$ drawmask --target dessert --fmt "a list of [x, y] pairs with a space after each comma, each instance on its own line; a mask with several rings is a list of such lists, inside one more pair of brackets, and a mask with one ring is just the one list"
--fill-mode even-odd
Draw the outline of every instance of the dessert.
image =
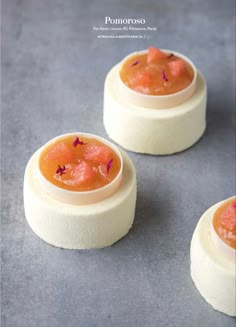
[[133, 223], [136, 199], [136, 174], [132, 163], [126, 154], [111, 143], [100, 137], [91, 134], [81, 133], [71, 133], [54, 138], [33, 154], [27, 165], [24, 180], [24, 203], [26, 219], [35, 233], [48, 243], [60, 247], [71, 249], [98, 248], [111, 245], [127, 234]]
[[236, 316], [236, 196], [216, 204], [207, 210], [200, 219], [197, 225], [192, 238], [190, 255], [191, 257], [191, 276], [199, 292], [208, 303], [212, 305], [214, 309], [231, 316]]
[[110, 138], [126, 149], [136, 152], [143, 153], [160, 155], [171, 154], [184, 150], [194, 144], [202, 135], [206, 126], [206, 84], [202, 75], [188, 58], [176, 52], [169, 50], [161, 50], [151, 47], [147, 50], [133, 53], [125, 58], [122, 62], [114, 66], [107, 75], [105, 82], [104, 93], [104, 106], [103, 119], [105, 128]]

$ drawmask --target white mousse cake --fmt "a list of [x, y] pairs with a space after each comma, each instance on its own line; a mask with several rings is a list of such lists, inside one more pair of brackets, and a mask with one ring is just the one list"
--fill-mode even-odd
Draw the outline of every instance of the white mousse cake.
[[191, 275], [194, 283], [200, 293], [203, 297], [214, 309], [231, 316], [236, 316], [236, 252], [235, 248], [236, 242], [236, 198], [234, 197], [218, 203], [214, 205], [205, 212], [199, 221], [197, 225], [192, 238], [190, 255], [191, 259]]
[[104, 139], [94, 135], [82, 133], [73, 133], [56, 137], [33, 154], [27, 165], [24, 180], [24, 203], [26, 219], [34, 232], [45, 241], [55, 246], [70, 249], [81, 249], [102, 248], [113, 244], [127, 234], [133, 223], [135, 213], [136, 197], [136, 175], [134, 166], [126, 153]]
[[[105, 81], [104, 94], [104, 102], [103, 119], [105, 128], [110, 138], [126, 149], [136, 152], [157, 155], [163, 155], [172, 154], [187, 149], [197, 142], [204, 132], [206, 125], [206, 104], [207, 92], [205, 80], [202, 75], [188, 58], [176, 52], [169, 50], [164, 50], [160, 51], [168, 57], [172, 56], [172, 62], [166, 64], [168, 68], [153, 73], [152, 71], [147, 75], [151, 69], [159, 69], [159, 61], [162, 68], [162, 62], [158, 60], [140, 68], [141, 72], [137, 71], [135, 76], [132, 75], [130, 85], [134, 85], [133, 89], [128, 86], [128, 82], [124, 82], [121, 78], [121, 74], [123, 67], [133, 60], [133, 64], [129, 64], [127, 68], [128, 72], [137, 68], [140, 64], [142, 60], [146, 62], [149, 59], [135, 59], [145, 55], [149, 55], [149, 50], [132, 53], [121, 62], [113, 67], [108, 73]], [[170, 85], [175, 84], [170, 78], [174, 78], [176, 74], [182, 74], [181, 67], [174, 67], [173, 73], [169, 68], [171, 64], [182, 62], [192, 69], [192, 79], [189, 85], [174, 93], [163, 94], [163, 92], [172, 92]], [[153, 75], [157, 81], [162, 80], [163, 86], [150, 89], [145, 85], [152, 82]], [[185, 85], [182, 81], [182, 76], [177, 76], [177, 84]], [[151, 94], [156, 91], [161, 90], [161, 94]]]

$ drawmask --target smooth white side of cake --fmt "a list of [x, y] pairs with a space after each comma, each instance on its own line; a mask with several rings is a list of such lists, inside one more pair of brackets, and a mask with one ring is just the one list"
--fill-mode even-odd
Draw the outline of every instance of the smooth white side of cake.
[[24, 203], [26, 219], [34, 232], [45, 241], [55, 246], [70, 249], [78, 249], [101, 248], [111, 245], [127, 234], [133, 223], [135, 212], [136, 196], [137, 190], [135, 169], [129, 157], [121, 150], [124, 162], [123, 179], [120, 188], [112, 195], [108, 198], [100, 202], [87, 205], [76, 205], [64, 203], [56, 200], [47, 194], [38, 182], [37, 175], [37, 152], [32, 156], [27, 165], [24, 180]]
[[202, 135], [206, 127], [206, 101], [207, 95], [206, 88], [206, 84], [200, 72], [198, 72], [196, 84], [196, 89], [192, 97], [181, 105], [168, 109], [152, 109], [133, 105], [124, 101], [117, 86], [119, 65], [115, 65], [108, 73], [105, 81], [104, 96], [104, 105], [103, 120], [105, 128], [110, 138], [126, 149], [136, 152], [158, 155], [163, 155], [172, 154], [188, 148], [194, 144]]
[[194, 232], [191, 243], [190, 258], [191, 256], [191, 276], [199, 292], [208, 303], [212, 305], [214, 309], [231, 316], [236, 316], [236, 270], [235, 261], [230, 260], [221, 253], [220, 254], [211, 238], [211, 225], [213, 216], [216, 210], [225, 201], [222, 201], [209, 208], [203, 215], [199, 221]]

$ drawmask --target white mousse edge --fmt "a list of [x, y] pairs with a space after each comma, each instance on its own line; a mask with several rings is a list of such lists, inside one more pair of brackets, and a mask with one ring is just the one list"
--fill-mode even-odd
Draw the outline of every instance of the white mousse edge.
[[102, 248], [111, 245], [127, 234], [133, 223], [135, 212], [137, 186], [135, 169], [131, 161], [125, 152], [121, 150], [124, 165], [123, 168], [123, 176], [121, 184], [118, 190], [109, 197], [102, 201], [93, 204], [85, 205], [78, 205], [66, 203], [55, 199], [49, 195], [38, 181], [37, 166], [37, 160], [38, 152], [34, 153], [27, 165], [24, 178], [24, 205], [26, 218], [29, 224], [35, 233], [45, 241], [55, 246], [70, 249], [79, 249]]
[[181, 104], [171, 108], [159, 109], [153, 109], [141, 106], [138, 106], [126, 101], [119, 89], [118, 82], [118, 75], [119, 65], [115, 65], [108, 73], [105, 81], [104, 96], [103, 122], [107, 133], [109, 137], [125, 149], [136, 152], [157, 155], [164, 155], [176, 153], [184, 150], [190, 147], [197, 142], [204, 132], [206, 127], [206, 108], [207, 92], [205, 80], [199, 70], [197, 73], [195, 93], [188, 100]]

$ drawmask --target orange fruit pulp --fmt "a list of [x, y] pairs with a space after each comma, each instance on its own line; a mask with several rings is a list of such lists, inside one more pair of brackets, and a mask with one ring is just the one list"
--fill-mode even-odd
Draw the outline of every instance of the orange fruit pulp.
[[119, 157], [115, 151], [111, 148], [97, 139], [74, 135], [70, 135], [59, 139], [45, 148], [42, 152], [39, 159], [39, 167], [42, 174], [46, 179], [55, 185], [64, 189], [74, 191], [89, 191], [100, 188], [106, 185], [116, 178], [121, 168], [121, 162]]
[[166, 95], [175, 93], [181, 91], [191, 84], [194, 76], [194, 72], [190, 64], [174, 55], [172, 53], [168, 54], [154, 47], [149, 47], [147, 53], [134, 55], [125, 61], [120, 72], [120, 78], [127, 86], [137, 92], [149, 95]]
[[230, 199], [221, 205], [216, 211], [213, 218], [213, 226], [217, 234], [221, 239], [223, 241], [227, 244], [234, 249], [236, 249], [236, 197], [235, 197], [231, 199]]

